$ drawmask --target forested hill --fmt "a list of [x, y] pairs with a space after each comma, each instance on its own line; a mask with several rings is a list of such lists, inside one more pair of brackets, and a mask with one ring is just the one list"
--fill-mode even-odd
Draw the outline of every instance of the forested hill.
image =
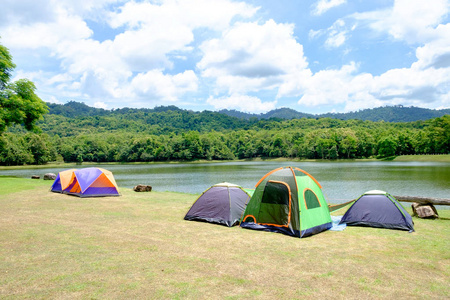
[[[249, 118], [245, 119], [209, 111], [196, 112], [182, 109], [173, 106], [150, 109], [136, 109], [128, 108], [109, 110], [93, 108], [80, 103], [71, 102], [64, 105], [49, 104], [51, 110], [37, 125], [43, 130], [39, 132], [27, 132], [20, 126], [12, 126], [0, 136], [0, 165], [43, 164], [51, 161], [80, 162], [134, 162], [212, 160], [251, 159], [256, 157], [269, 158], [283, 157], [305, 159], [347, 159], [417, 154], [443, 154], [450, 153], [450, 114], [424, 121], [404, 122], [378, 122], [358, 120], [341, 120], [328, 117], [297, 118], [283, 121], [279, 116], [268, 119]], [[279, 113], [287, 110], [275, 110], [275, 117]]]
[[370, 109], [366, 109], [354, 112], [342, 113], [334, 113], [318, 114], [318, 115], [303, 113], [297, 111], [289, 108], [281, 108], [273, 110], [263, 114], [255, 114], [245, 113], [234, 110], [220, 110], [219, 112], [227, 115], [245, 119], [257, 118], [258, 119], [268, 119], [272, 118], [287, 119], [312, 118], [329, 118], [345, 120], [355, 119], [360, 120], [394, 122], [410, 122], [422, 120], [428, 120], [450, 114], [450, 109], [435, 110], [416, 107], [392, 106], [387, 106]]
[[241, 112], [234, 110], [221, 110], [217, 112], [208, 111], [198, 112], [182, 109], [175, 106], [160, 106], [152, 109], [140, 108], [126, 108], [110, 110], [106, 110], [99, 108], [90, 107], [83, 103], [71, 101], [63, 105], [50, 103], [47, 103], [50, 110], [49, 114], [59, 115], [70, 118], [77, 117], [108, 116], [118, 116], [131, 115], [135, 117], [140, 116], [146, 118], [148, 122], [153, 123], [157, 121], [164, 121], [165, 116], [171, 117], [174, 113], [184, 116], [185, 121], [195, 120], [194, 123], [203, 117], [215, 119], [219, 124], [213, 125], [211, 129], [215, 129], [214, 127], [225, 125], [219, 123], [224, 122], [229, 125], [230, 130], [243, 126], [247, 123], [241, 120], [256, 120], [273, 119], [328, 118], [347, 120], [354, 119], [366, 121], [405, 122], [410, 122], [422, 120], [427, 120], [450, 114], [450, 109], [435, 110], [416, 107], [390, 106], [361, 110], [356, 112], [340, 113], [329, 113], [316, 115], [304, 113], [288, 108], [279, 108], [263, 114], [253, 114]]
[[277, 108], [279, 109], [272, 110], [266, 113], [262, 114], [254, 114], [241, 112], [234, 110], [229, 110], [225, 109], [218, 112], [220, 113], [231, 116], [244, 119], [249, 119], [253, 118], [260, 119], [268, 119], [272, 118], [287, 119], [313, 118], [320, 117], [312, 114], [302, 113], [292, 109], [288, 108]]
[[392, 106], [388, 106], [386, 107], [382, 107], [371, 109], [367, 109], [356, 112], [322, 114], [321, 117], [327, 117], [345, 120], [355, 119], [372, 121], [399, 122], [410, 122], [422, 120], [428, 120], [450, 114], [450, 109], [433, 110], [424, 108], [414, 107]]
[[74, 102], [68, 102], [67, 104], [61, 105], [48, 103], [49, 109], [49, 113], [44, 116], [44, 120], [39, 122], [38, 125], [45, 133], [52, 135], [67, 136], [71, 136], [79, 134], [88, 134], [92, 132], [99, 132], [122, 131], [160, 135], [163, 134], [178, 134], [187, 131], [194, 131], [201, 132], [249, 129], [252, 124], [259, 122], [258, 120], [250, 121], [225, 115], [215, 112], [207, 111], [197, 112], [183, 109], [173, 106], [163, 106], [152, 109], [122, 108], [120, 109], [108, 110], [90, 107], [82, 103]]

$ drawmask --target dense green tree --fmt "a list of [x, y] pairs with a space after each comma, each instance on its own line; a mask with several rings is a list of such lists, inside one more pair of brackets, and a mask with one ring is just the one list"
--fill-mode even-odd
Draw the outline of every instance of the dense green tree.
[[0, 135], [4, 132], [9, 125], [14, 124], [22, 124], [28, 130], [34, 130], [38, 128], [35, 125], [36, 121], [49, 111], [46, 105], [35, 93], [36, 88], [33, 82], [26, 79], [21, 79], [15, 82], [10, 83], [11, 75], [15, 67], [8, 49], [2, 45], [0, 45]]
[[414, 141], [413, 141], [411, 133], [408, 131], [401, 131], [400, 133], [399, 131], [397, 138], [396, 155], [410, 155], [415, 153], [414, 150]]
[[378, 156], [382, 158], [387, 157], [394, 156], [396, 152], [397, 144], [397, 143], [393, 136], [386, 136], [381, 139], [378, 143]]
[[38, 164], [44, 164], [50, 161], [56, 161], [58, 155], [54, 146], [51, 142], [48, 135], [42, 134], [28, 133], [25, 137], [26, 141], [29, 151], [33, 156], [33, 162], [31, 163]]
[[355, 130], [349, 129], [343, 129], [341, 133], [342, 139], [340, 145], [340, 149], [342, 149], [342, 153], [343, 157], [348, 158], [353, 158], [357, 150], [358, 146], [358, 140], [354, 131]]
[[0, 138], [0, 163], [4, 165], [16, 165], [31, 164], [34, 162], [33, 155], [29, 150], [27, 142], [24, 135], [18, 135], [10, 133], [4, 133]]
[[7, 86], [11, 78], [12, 74], [13, 71], [16, 66], [12, 61], [12, 57], [8, 49], [2, 45], [0, 43], [0, 91], [6, 89]]

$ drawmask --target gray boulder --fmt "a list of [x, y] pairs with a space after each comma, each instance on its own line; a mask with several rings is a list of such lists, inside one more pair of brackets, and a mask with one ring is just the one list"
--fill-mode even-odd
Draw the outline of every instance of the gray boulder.
[[56, 178], [56, 174], [52, 173], [47, 173], [45, 174], [43, 179], [46, 180], [55, 180]]
[[424, 204], [414, 203], [411, 205], [413, 212], [413, 216], [416, 216], [420, 218], [439, 218], [439, 216], [436, 209], [435, 208], [432, 204]]

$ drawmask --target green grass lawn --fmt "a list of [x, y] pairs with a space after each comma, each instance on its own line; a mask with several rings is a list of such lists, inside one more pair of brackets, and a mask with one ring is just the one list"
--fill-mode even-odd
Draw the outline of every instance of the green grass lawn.
[[24, 190], [32, 190], [38, 187], [46, 186], [49, 190], [53, 181], [46, 181], [34, 179], [33, 180], [13, 177], [0, 176], [0, 196]]
[[348, 227], [342, 232], [327, 231], [304, 239], [293, 238], [285, 235], [183, 220], [185, 214], [195, 199], [195, 195], [164, 192], [136, 193], [128, 189], [121, 189], [122, 197], [82, 198], [49, 192], [51, 181], [34, 181], [30, 179], [11, 179], [0, 177], [0, 298], [5, 299], [27, 298], [38, 299], [61, 298], [104, 299], [130, 298], [139, 299], [321, 299], [327, 298], [340, 299], [445, 299], [450, 297], [450, 210], [440, 210], [440, 220], [414, 219], [416, 232], [356, 227]]

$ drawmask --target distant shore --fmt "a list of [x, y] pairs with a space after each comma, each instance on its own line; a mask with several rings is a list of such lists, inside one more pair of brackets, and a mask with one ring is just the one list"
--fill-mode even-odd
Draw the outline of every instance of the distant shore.
[[52, 162], [42, 165], [32, 165], [10, 166], [0, 166], [0, 170], [15, 169], [25, 168], [34, 169], [39, 169], [43, 168], [64, 166], [66, 168], [79, 168], [84, 166], [97, 165], [127, 164], [164, 164], [171, 163], [169, 164], [186, 163], [212, 163], [235, 162], [243, 162], [247, 161], [251, 162], [266, 161], [275, 161], [284, 162], [288, 161], [299, 162], [332, 162], [371, 161], [385, 161], [408, 162], [416, 161], [421, 162], [450, 162], [450, 154], [441, 154], [437, 155], [408, 155], [398, 156], [382, 159], [373, 158], [361, 159], [349, 159], [327, 160], [319, 160], [288, 158], [283, 157], [279, 158], [263, 158], [259, 157], [250, 159], [234, 160], [205, 160], [183, 161], [169, 161], [147, 162], [129, 162], [125, 163], [119, 162], [103, 162], [99, 163], [95, 162], [83, 162], [83, 164], [59, 162]]

